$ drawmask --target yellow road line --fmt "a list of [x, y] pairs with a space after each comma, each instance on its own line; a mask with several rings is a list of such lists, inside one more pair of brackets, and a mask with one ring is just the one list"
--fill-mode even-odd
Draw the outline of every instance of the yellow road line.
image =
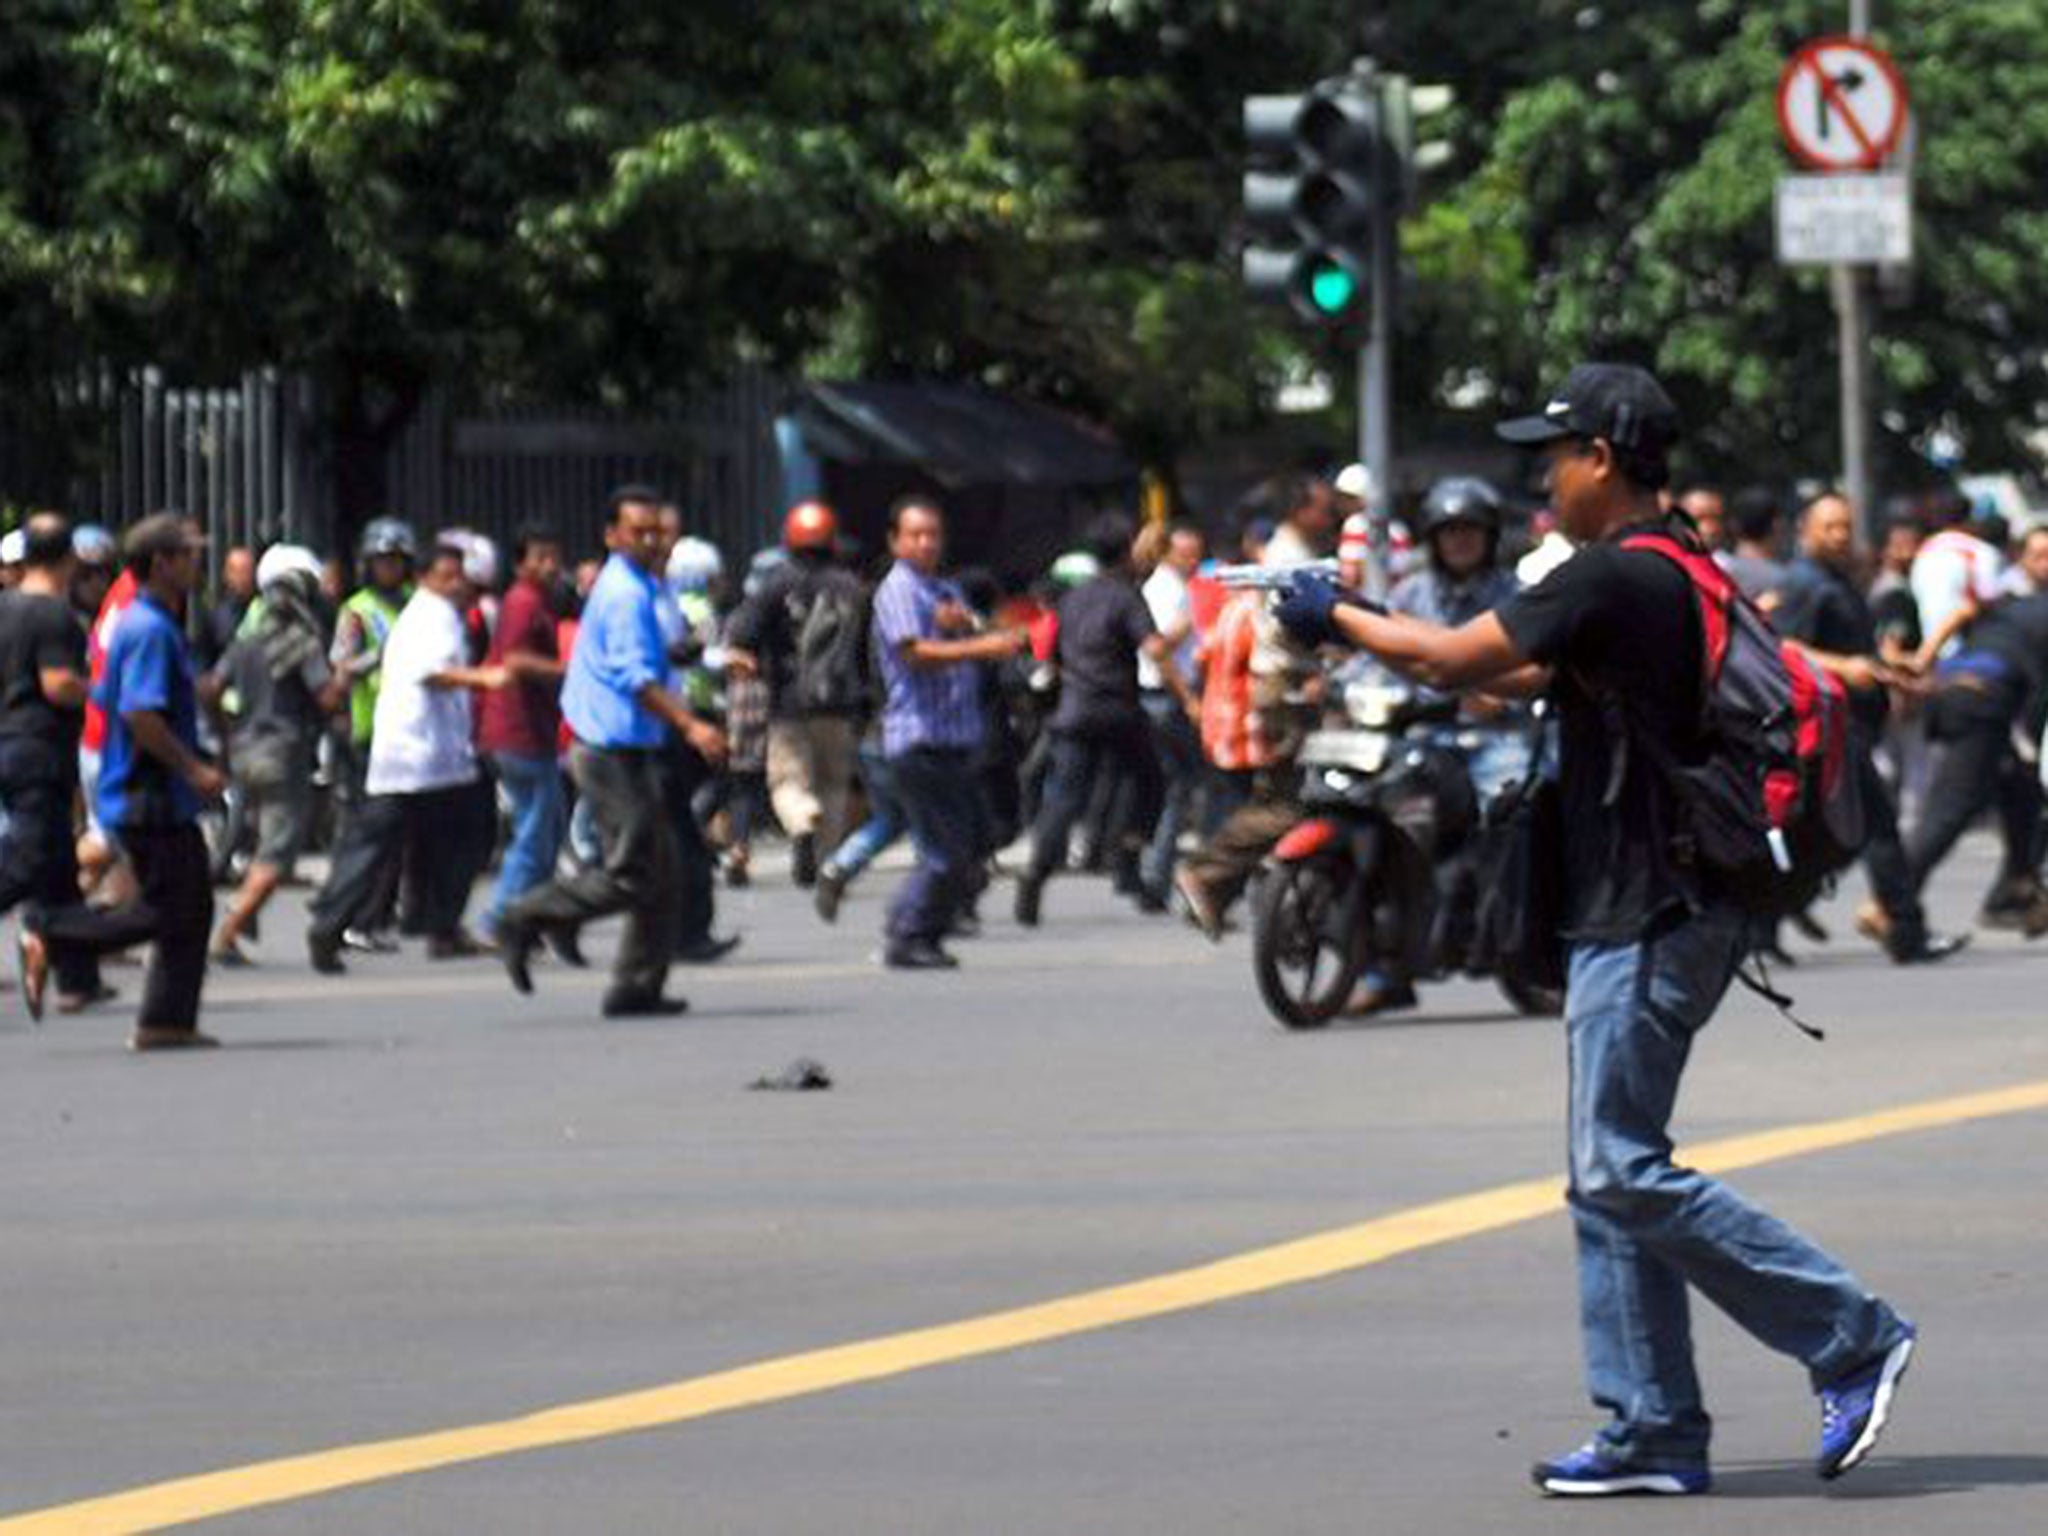
[[[1562, 1184], [1548, 1179], [1508, 1185], [1430, 1204], [1174, 1272], [1001, 1312], [775, 1359], [639, 1391], [574, 1403], [511, 1419], [331, 1449], [168, 1481], [0, 1519], [0, 1536], [93, 1536], [155, 1529], [464, 1463], [673, 1425], [742, 1408], [754, 1407], [1302, 1284], [1528, 1221], [1560, 1209]], [[1903, 1134], [2048, 1108], [2048, 1080], [1868, 1114], [1726, 1139], [1686, 1149], [1689, 1162], [1709, 1172], [1726, 1172]]]

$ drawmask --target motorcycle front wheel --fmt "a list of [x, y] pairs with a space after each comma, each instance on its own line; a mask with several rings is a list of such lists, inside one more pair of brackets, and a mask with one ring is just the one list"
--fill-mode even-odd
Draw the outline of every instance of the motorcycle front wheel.
[[1291, 1029], [1321, 1028], [1347, 1004], [1359, 976], [1360, 961], [1347, 916], [1346, 886], [1354, 876], [1347, 862], [1322, 859], [1277, 865], [1268, 870], [1255, 903], [1253, 955], [1256, 980], [1263, 1000], [1278, 1020]]

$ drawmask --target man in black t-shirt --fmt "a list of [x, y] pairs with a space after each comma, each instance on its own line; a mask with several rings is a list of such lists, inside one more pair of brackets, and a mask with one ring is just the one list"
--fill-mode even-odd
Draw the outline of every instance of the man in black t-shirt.
[[19, 587], [0, 594], [0, 802], [7, 812], [5, 834], [0, 836], [0, 913], [24, 905], [18, 943], [23, 995], [32, 1017], [40, 1019], [47, 976], [53, 963], [66, 993], [97, 991], [97, 955], [145, 941], [155, 933], [155, 917], [133, 904], [101, 912], [80, 901], [72, 813], [78, 787], [78, 750], [88, 685], [85, 633], [66, 600], [72, 565], [70, 526], [60, 515], [38, 513], [25, 527], [23, 571]]
[[1031, 863], [1018, 882], [1014, 916], [1025, 927], [1038, 924], [1044, 883], [1064, 864], [1068, 838], [1100, 776], [1121, 775], [1128, 786], [1127, 813], [1119, 819], [1112, 861], [1119, 887], [1130, 891], [1147, 910], [1164, 911], [1164, 893], [1145, 887], [1139, 877], [1139, 856], [1150, 840], [1163, 803], [1164, 777], [1140, 698], [1137, 663], [1141, 653], [1158, 667], [1163, 684], [1185, 712], [1194, 710], [1190, 691], [1133, 580], [1130, 550], [1135, 531], [1131, 519], [1111, 512], [1091, 523], [1084, 543], [1101, 568], [1098, 575], [1063, 598], [1058, 609], [1059, 702], [1049, 723], [1052, 759], [1044, 797], [1033, 826]]
[[1619, 547], [1633, 530], [1675, 531], [1658, 508], [1678, 416], [1659, 384], [1639, 368], [1593, 363], [1576, 368], [1540, 415], [1502, 425], [1501, 436], [1545, 450], [1552, 506], [1579, 552], [1540, 583], [1455, 630], [1373, 609], [1322, 580], [1297, 583], [1278, 613], [1305, 642], [1348, 641], [1429, 686], [1506, 693], [1547, 689], [1561, 716], [1568, 978], [1570, 1204], [1577, 1238], [1581, 1320], [1591, 1398], [1612, 1416], [1581, 1449], [1535, 1465], [1534, 1481], [1552, 1495], [1695, 1494], [1709, 1489], [1709, 1421], [1693, 1364], [1686, 1286], [1696, 1285], [1757, 1339], [1801, 1360], [1822, 1400], [1820, 1475], [1831, 1478], [1860, 1463], [1876, 1440], [1913, 1347], [1914, 1329], [1826, 1254], [1713, 1179], [1672, 1162], [1668, 1126], [1694, 1035], [1711, 1019], [1746, 947], [1746, 914], [1698, 884], [1670, 852], [1677, 808], [1653, 753], [1682, 763], [1701, 754], [1702, 622], [1688, 576], [1659, 553]]

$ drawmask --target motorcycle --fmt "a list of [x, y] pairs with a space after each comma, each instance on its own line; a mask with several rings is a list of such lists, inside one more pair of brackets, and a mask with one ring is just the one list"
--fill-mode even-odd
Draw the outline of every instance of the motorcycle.
[[[1274, 845], [1254, 906], [1254, 969], [1262, 1000], [1281, 1023], [1292, 1029], [1320, 1028], [1345, 1009], [1362, 977], [1371, 970], [1419, 980], [1489, 973], [1473, 945], [1485, 820], [1467, 761], [1501, 738], [1501, 727], [1459, 724], [1457, 700], [1427, 695], [1385, 673], [1369, 673], [1343, 686], [1345, 725], [1327, 725], [1307, 736], [1300, 757], [1304, 819]], [[1560, 992], [1499, 975], [1495, 981], [1518, 1012], [1555, 1016], [1563, 1010]]]

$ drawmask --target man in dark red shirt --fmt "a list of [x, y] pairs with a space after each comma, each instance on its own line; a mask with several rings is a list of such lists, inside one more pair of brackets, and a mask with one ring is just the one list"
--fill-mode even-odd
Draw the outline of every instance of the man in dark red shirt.
[[560, 718], [558, 693], [565, 667], [557, 645], [556, 591], [562, 574], [561, 544], [552, 533], [528, 527], [514, 541], [514, 580], [504, 597], [486, 662], [504, 666], [513, 680], [508, 687], [481, 695], [477, 745], [489, 756], [512, 809], [512, 829], [496, 888], [484, 918], [486, 932], [494, 933], [508, 903], [552, 874], [566, 822], [565, 796], [557, 753]]

